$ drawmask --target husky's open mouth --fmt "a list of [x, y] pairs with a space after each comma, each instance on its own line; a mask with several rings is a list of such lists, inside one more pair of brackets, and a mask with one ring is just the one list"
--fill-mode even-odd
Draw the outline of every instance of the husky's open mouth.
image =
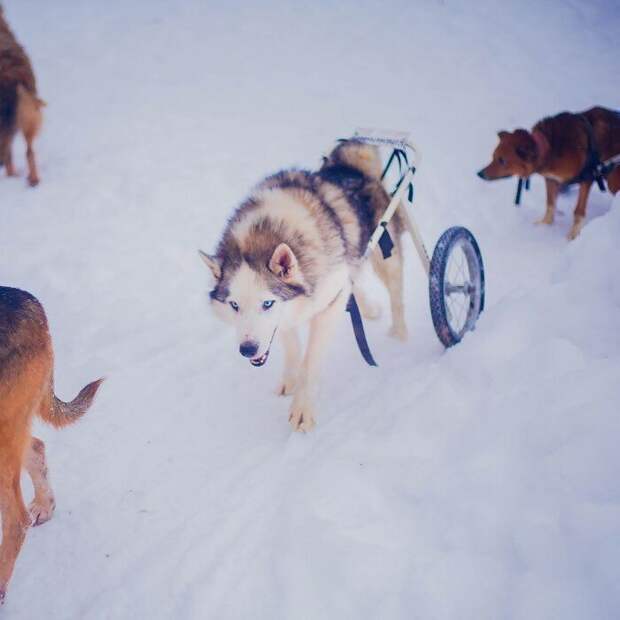
[[250, 359], [250, 363], [255, 367], [259, 367], [263, 366], [266, 362], [269, 356], [271, 346], [277, 330], [277, 326], [273, 332], [267, 350], [261, 356], [254, 358]]
[[254, 367], [259, 367], [265, 364], [268, 358], [270, 350], [268, 349], [264, 354], [259, 357], [251, 359], [250, 358], [250, 362]]

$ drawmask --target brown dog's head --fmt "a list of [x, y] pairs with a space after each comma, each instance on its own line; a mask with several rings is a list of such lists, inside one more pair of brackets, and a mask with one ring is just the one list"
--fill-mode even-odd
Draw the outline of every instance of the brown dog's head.
[[517, 129], [512, 133], [504, 131], [498, 131], [499, 143], [494, 152], [492, 162], [487, 166], [478, 172], [478, 176], [485, 180], [496, 180], [516, 175], [522, 178], [530, 176], [534, 171], [537, 158], [537, 146], [535, 140], [529, 132], [523, 129]]

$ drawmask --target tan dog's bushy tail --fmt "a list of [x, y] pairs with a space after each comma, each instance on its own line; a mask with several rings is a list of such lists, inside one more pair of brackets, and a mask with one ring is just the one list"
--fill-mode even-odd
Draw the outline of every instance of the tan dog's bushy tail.
[[51, 397], [41, 409], [39, 413], [41, 418], [46, 422], [57, 428], [62, 428], [75, 422], [81, 418], [87, 411], [91, 405], [96, 394], [103, 380], [103, 377], [85, 386], [79, 393], [76, 398], [69, 402], [64, 402], [59, 399], [51, 392]]
[[382, 172], [382, 163], [379, 151], [376, 146], [367, 144], [353, 138], [353, 139], [342, 141], [324, 160], [323, 168], [328, 168], [332, 166], [346, 166], [356, 169], [366, 176], [375, 179], [380, 179]]

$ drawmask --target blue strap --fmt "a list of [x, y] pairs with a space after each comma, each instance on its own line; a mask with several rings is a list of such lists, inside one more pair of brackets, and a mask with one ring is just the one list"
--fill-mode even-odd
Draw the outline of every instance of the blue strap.
[[357, 303], [353, 294], [351, 294], [346, 307], [346, 311], [350, 313], [352, 323], [355, 337], [360, 351], [365, 361], [371, 366], [378, 366], [373, 357], [366, 338], [361, 315]]

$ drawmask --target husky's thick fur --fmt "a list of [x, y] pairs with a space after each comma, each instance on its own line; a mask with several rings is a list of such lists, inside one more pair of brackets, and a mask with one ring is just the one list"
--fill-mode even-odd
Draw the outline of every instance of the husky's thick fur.
[[[45, 314], [41, 305], [32, 295], [17, 289], [0, 287], [0, 508], [2, 520], [2, 543], [0, 547], [0, 605], [3, 602], [14, 565], [29, 526], [41, 524], [51, 518], [55, 505], [53, 493], [48, 482], [44, 443], [31, 435], [31, 420], [36, 415], [57, 428], [73, 423], [87, 411], [102, 380], [88, 384], [70, 403], [61, 402], [53, 393], [53, 352]], [[26, 469], [34, 483], [35, 496], [28, 512], [22, 498], [20, 479], [22, 468]]]
[[42, 124], [42, 108], [45, 104], [37, 95], [35, 76], [29, 59], [24, 49], [17, 41], [4, 17], [2, 6], [0, 6], [0, 166], [4, 164], [8, 177], [16, 174], [12, 158], [12, 142], [18, 130], [23, 134], [27, 148], [26, 153], [29, 172], [28, 181], [31, 186], [37, 186], [39, 179], [33, 147], [34, 140], [39, 132]]
[[[240, 352], [255, 366], [262, 366], [267, 360], [272, 342], [276, 333], [282, 338], [285, 352], [285, 369], [277, 394], [294, 396], [290, 411], [290, 422], [295, 430], [309, 431], [314, 425], [314, 389], [320, 364], [336, 323], [342, 317], [367, 244], [390, 200], [381, 183], [381, 162], [376, 148], [354, 140], [340, 143], [324, 161], [318, 172], [294, 170], [284, 171], [267, 178], [235, 212], [227, 225], [215, 254], [200, 253], [214, 276], [214, 287], [210, 294], [212, 307], [221, 318], [236, 327]], [[403, 224], [397, 212], [388, 227], [395, 244], [392, 256], [385, 261], [378, 250], [372, 257], [373, 266], [389, 291], [392, 313], [391, 335], [404, 340], [407, 334], [403, 313], [402, 288], [402, 256], [400, 240]], [[305, 322], [310, 322], [310, 333], [306, 352], [303, 358], [296, 329]], [[355, 294], [362, 313], [368, 318], [377, 317], [378, 311], [369, 305], [361, 291], [356, 289]]]

